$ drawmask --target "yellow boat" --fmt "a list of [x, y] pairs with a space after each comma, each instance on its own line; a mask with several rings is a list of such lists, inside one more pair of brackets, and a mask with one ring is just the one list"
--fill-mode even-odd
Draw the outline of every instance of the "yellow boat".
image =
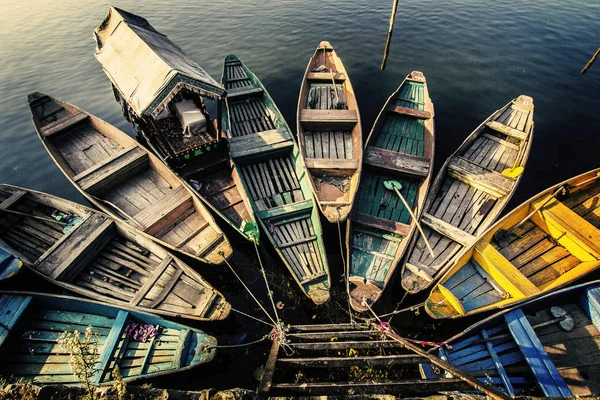
[[494, 225], [476, 242], [464, 251], [457, 261], [433, 289], [425, 303], [425, 311], [434, 318], [457, 318], [513, 305], [565, 286], [600, 267], [600, 168], [570, 179], [546, 190], [519, 206]]

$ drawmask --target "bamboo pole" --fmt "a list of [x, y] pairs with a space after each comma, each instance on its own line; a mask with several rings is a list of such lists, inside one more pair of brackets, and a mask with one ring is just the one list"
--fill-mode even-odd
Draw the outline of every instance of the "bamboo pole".
[[380, 69], [385, 71], [387, 60], [394, 26], [395, 22], [397, 8], [398, 4], [398, 0], [394, 0], [393, 5], [392, 14], [391, 14], [389, 27], [387, 39], [384, 51], [384, 54], [382, 62]]
[[592, 65], [596, 60], [598, 56], [600, 53], [600, 46], [588, 62], [581, 71], [581, 74], [584, 74]]

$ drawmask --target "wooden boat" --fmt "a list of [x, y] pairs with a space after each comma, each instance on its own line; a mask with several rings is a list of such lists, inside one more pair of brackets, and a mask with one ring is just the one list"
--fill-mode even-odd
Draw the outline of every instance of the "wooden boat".
[[0, 245], [0, 280], [7, 279], [17, 274], [20, 270], [23, 264], [21, 260], [9, 251], [8, 251]]
[[[600, 223], [598, 203], [600, 199], [600, 168], [578, 176], [546, 190], [517, 207], [488, 230], [473, 245], [469, 247], [434, 288], [425, 304], [426, 311], [434, 318], [456, 318], [498, 308], [503, 308], [567, 285], [583, 277], [600, 266]], [[530, 219], [525, 218], [531, 213]]]
[[470, 245], [495, 221], [514, 193], [519, 183], [529, 155], [534, 127], [533, 118], [534, 105], [531, 97], [522, 95], [494, 113], [474, 130], [454, 153], [446, 160], [431, 187], [420, 220], [429, 243], [432, 247], [435, 257], [429, 253], [422, 235], [414, 235], [408, 248], [402, 270], [402, 286], [408, 292], [414, 294], [431, 286], [453, 263], [465, 247]]
[[63, 384], [73, 386], [83, 386], [82, 382], [73, 374], [69, 364], [70, 354], [57, 342], [62, 333], [77, 331], [82, 334], [90, 326], [92, 333], [98, 335], [98, 346], [99, 360], [96, 365], [97, 372], [91, 378], [93, 384], [103, 385], [113, 383], [112, 373], [118, 365], [125, 382], [164, 375], [189, 369], [212, 360], [216, 352], [216, 339], [197, 329], [163, 319], [152, 314], [131, 309], [118, 308], [99, 301], [93, 301], [67, 296], [21, 292], [0, 292], [0, 308], [3, 312], [0, 316], [0, 356], [3, 361], [0, 367], [0, 374], [26, 379], [36, 384]]
[[220, 264], [233, 253], [229, 242], [204, 205], [192, 194], [192, 190], [186, 185], [156, 157], [126, 134], [96, 117], [70, 104], [62, 102], [44, 94], [34, 93], [28, 97], [32, 118], [39, 138], [58, 167], [78, 190], [93, 204], [113, 217], [125, 222], [155, 239], [162, 245], [202, 261], [213, 264]]
[[[600, 394], [600, 380], [597, 375], [600, 364], [600, 281], [595, 281], [560, 290], [528, 302], [519, 307], [497, 313], [473, 325], [445, 342], [448, 346], [435, 349], [439, 356], [456, 367], [496, 386], [511, 396], [522, 394], [569, 398]], [[426, 364], [420, 364], [421, 376], [431, 379], [444, 378], [445, 373]]]
[[251, 196], [252, 205], [264, 231], [303, 292], [318, 305], [329, 299], [330, 278], [319, 215], [312, 196], [309, 179], [297, 147], [291, 136], [291, 132], [281, 113], [258, 78], [235, 55], [229, 55], [225, 58], [222, 81], [228, 92], [227, 107], [223, 124], [229, 136], [231, 157], [241, 172], [242, 182]]
[[7, 185], [0, 185], [0, 245], [19, 257], [31, 271], [66, 290], [107, 303], [174, 317], [180, 317], [199, 320], [220, 320], [226, 318], [230, 311], [230, 306], [221, 294], [217, 291], [196, 272], [147, 236], [125, 224], [111, 219], [106, 215], [75, 203], [40, 192]]
[[[190, 190], [195, 194], [221, 218], [249, 240], [255, 242], [259, 241], [257, 222], [246, 192], [240, 182], [239, 173], [230, 160], [227, 143], [223, 137], [220, 123], [225, 89], [175, 44], [152, 27], [146, 19], [111, 6], [107, 18], [94, 30], [97, 46], [95, 55], [112, 84], [113, 92], [116, 99], [121, 105], [124, 115], [132, 124], [147, 146], [189, 185]], [[205, 100], [217, 102], [217, 121], [213, 120], [207, 110]]]
[[391, 181], [399, 182], [402, 187], [400, 191], [417, 218], [422, 211], [429, 186], [434, 154], [434, 111], [425, 78], [421, 72], [413, 71], [388, 99], [381, 111], [369, 135], [365, 149], [364, 166], [356, 201], [349, 219], [346, 238], [348, 266], [347, 281], [352, 307], [358, 311], [365, 311], [366, 307], [362, 303], [363, 299], [371, 304], [377, 301], [406, 250], [410, 239], [416, 228], [416, 224], [402, 201], [393, 190], [384, 185]]
[[363, 154], [362, 146], [363, 142], [359, 110], [352, 85], [342, 62], [329, 42], [321, 41], [307, 67], [300, 91], [297, 112], [297, 131], [300, 153], [309, 173], [309, 179], [313, 193], [324, 216], [332, 223], [336, 223], [345, 221], [352, 207], [358, 186], [361, 170]]

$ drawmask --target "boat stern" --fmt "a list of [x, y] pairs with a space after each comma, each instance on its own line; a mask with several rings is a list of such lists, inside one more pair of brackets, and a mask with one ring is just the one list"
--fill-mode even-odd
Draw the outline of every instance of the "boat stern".
[[311, 286], [307, 288], [307, 295], [317, 306], [326, 302], [330, 299], [330, 286], [328, 280], [323, 280], [323, 281], [309, 285]]
[[455, 318], [464, 315], [464, 312], [460, 313], [453, 304], [454, 303], [454, 299], [447, 296], [443, 293], [444, 291], [442, 285], [437, 285], [432, 291], [425, 302], [424, 307], [428, 315], [435, 319], [450, 318]]
[[321, 48], [329, 49], [333, 49], [332, 45], [327, 41], [321, 41], [318, 47]]
[[358, 277], [351, 277], [349, 280], [350, 289], [349, 294], [351, 307], [358, 312], [366, 312], [368, 309], [367, 305], [370, 307], [378, 300], [382, 293], [382, 289], [374, 282]]
[[213, 360], [216, 354], [217, 348], [217, 341], [215, 337], [208, 335], [201, 331], [194, 330], [192, 336], [186, 363], [181, 366], [184, 367], [193, 367]]

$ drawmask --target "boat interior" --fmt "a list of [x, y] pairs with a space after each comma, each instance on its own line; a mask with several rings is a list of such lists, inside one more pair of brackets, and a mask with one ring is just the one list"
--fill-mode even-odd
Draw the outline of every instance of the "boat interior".
[[[200, 332], [171, 323], [148, 314], [140, 314], [101, 305], [97, 303], [79, 302], [59, 297], [0, 294], [0, 309], [4, 310], [0, 318], [2, 329], [8, 329], [9, 333], [0, 344], [0, 353], [3, 360], [0, 371], [15, 377], [24, 378], [40, 384], [55, 384], [78, 385], [82, 382], [72, 371], [69, 352], [59, 344], [60, 335], [66, 331], [83, 333], [90, 326], [94, 335], [91, 340], [97, 342], [100, 359], [97, 365], [98, 372], [91, 378], [94, 384], [104, 384], [113, 381], [111, 374], [117, 365], [125, 380], [171, 372], [192, 366], [211, 359], [215, 351], [198, 351], [209, 338]], [[158, 327], [158, 333], [144, 342], [126, 332], [135, 331], [135, 325], [142, 323]]]
[[[491, 319], [470, 332], [449, 340], [450, 348], [442, 347], [437, 350], [438, 356], [464, 371], [473, 374], [483, 381], [493, 384], [510, 395], [539, 395], [540, 387], [544, 396], [568, 397], [575, 396], [588, 396], [599, 392], [600, 386], [596, 378], [600, 369], [600, 291], [596, 286], [585, 290], [568, 292], [538, 306], [514, 310], [504, 313], [502, 317]], [[422, 373], [429, 378], [440, 378], [429, 365], [421, 365]]]
[[334, 209], [338, 209], [343, 218], [349, 213], [358, 181], [359, 160], [362, 159], [362, 133], [356, 100], [345, 70], [329, 43], [321, 42], [308, 66], [299, 101], [298, 122], [299, 129], [298, 136], [302, 144], [301, 149], [305, 159], [305, 163], [311, 174], [314, 187], [323, 212], [330, 221], [336, 221], [341, 218], [335, 214]]
[[[105, 299], [133, 306], [148, 308], [160, 313], [191, 316], [200, 319], [223, 319], [229, 312], [229, 307], [222, 296], [190, 269], [153, 242], [121, 227], [101, 213], [92, 213], [83, 209], [72, 209], [57, 202], [17, 188], [2, 186], [0, 190], [0, 210], [19, 211], [21, 215], [0, 213], [1, 228], [0, 238], [20, 253], [26, 256], [28, 264], [34, 271], [68, 289], [93, 298], [101, 296]], [[49, 221], [57, 216], [71, 224], [67, 227]], [[29, 216], [44, 216], [44, 220], [35, 219]], [[11, 201], [20, 195], [17, 201]]]
[[61, 103], [47, 96], [41, 96], [30, 103], [38, 131], [48, 150], [61, 169], [80, 189], [88, 194], [102, 208], [138, 229], [167, 243], [178, 250], [217, 264], [223, 262], [215, 249], [230, 254], [229, 246], [222, 232], [215, 230], [210, 221], [211, 217], [172, 172], [157, 158], [153, 157], [132, 139], [117, 129], [74, 107]]
[[[598, 204], [600, 197], [600, 186], [597, 182], [597, 177], [592, 176], [592, 181], [573, 190], [565, 198], [558, 200], [547, 194], [519, 207], [501, 222], [495, 229], [488, 233], [469, 251], [463, 255], [433, 291], [427, 304], [428, 311], [437, 316], [458, 316], [502, 306], [564, 286], [597, 269], [600, 265], [600, 208]], [[499, 245], [493, 234], [501, 228], [509, 232], [510, 243]], [[514, 229], [510, 230], [534, 210], [538, 210], [530, 219]]]
[[258, 215], [275, 244], [293, 271], [300, 284], [316, 298], [321, 298], [328, 293], [328, 272], [313, 221], [315, 214], [314, 206], [304, 170], [298, 159], [299, 155], [288, 128], [280, 113], [262, 86], [237, 58], [229, 55], [225, 61], [223, 82], [228, 92], [228, 118], [230, 149], [231, 155], [238, 167], [248, 193], [252, 197]]
[[527, 109], [519, 104], [531, 99], [522, 95], [491, 121], [480, 127], [480, 132], [461, 151], [450, 158], [445, 175], [431, 190], [429, 196], [432, 200], [423, 214], [421, 219], [426, 236], [434, 251], [435, 259], [428, 251], [423, 237], [419, 236], [407, 260], [403, 284], [406, 289], [418, 291], [426, 287], [437, 278], [438, 273], [457, 255], [464, 245], [468, 245], [491, 224], [510, 198], [516, 184], [516, 179], [501, 173], [508, 168], [521, 165], [527, 157], [528, 140], [533, 122], [533, 108]]
[[[400, 192], [413, 211], [417, 211], [424, 200], [429, 185], [422, 183], [429, 177], [432, 154], [433, 126], [426, 120], [432, 117], [431, 110], [425, 110], [426, 87], [424, 80], [420, 81], [407, 79], [382, 113], [367, 144], [360, 187], [351, 217], [353, 224], [352, 228], [350, 268], [350, 282], [358, 287], [351, 289], [352, 296], [359, 300], [362, 296], [372, 300], [379, 294], [386, 282], [390, 271], [398, 261], [398, 256], [407, 245], [406, 237], [410, 235], [412, 219], [408, 211], [393, 189], [386, 188], [384, 183], [390, 181], [400, 182], [401, 187]], [[397, 107], [420, 111], [425, 114], [421, 117], [397, 113]], [[377, 287], [371, 289], [367, 283]]]

